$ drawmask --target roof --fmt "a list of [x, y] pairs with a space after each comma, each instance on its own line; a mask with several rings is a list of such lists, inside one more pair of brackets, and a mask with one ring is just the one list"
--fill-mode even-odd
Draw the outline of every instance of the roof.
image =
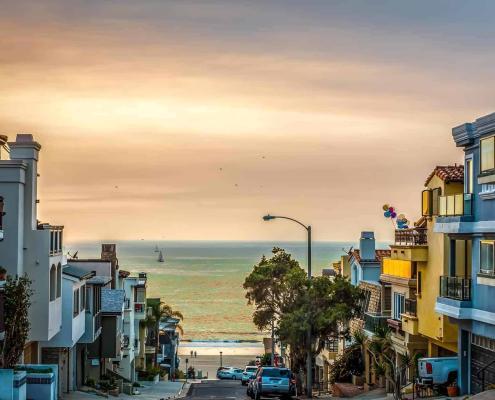
[[63, 270], [63, 274], [82, 280], [90, 278], [94, 276], [94, 272], [85, 270], [76, 266], [66, 265]]
[[100, 285], [105, 285], [112, 281], [112, 278], [108, 276], [107, 276], [96, 275], [91, 278], [88, 281], [89, 284]]
[[130, 272], [128, 271], [123, 270], [119, 270], [119, 277], [123, 278], [127, 278], [130, 274]]
[[[390, 257], [391, 255], [391, 250], [387, 250], [379, 249], [375, 251], [375, 262], [381, 262], [381, 260], [385, 257]], [[354, 257], [357, 262], [359, 263], [361, 262], [360, 251], [359, 249], [352, 249], [349, 253], [349, 257]]]
[[112, 289], [104, 288], [101, 292], [102, 304], [101, 311], [106, 314], [122, 314], [123, 306], [125, 298], [125, 291], [120, 289]]
[[446, 183], [456, 182], [463, 183], [464, 179], [464, 165], [455, 165], [453, 166], [437, 166], [430, 174], [426, 179], [425, 186], [427, 186], [431, 179], [435, 176], [439, 177], [439, 178]]

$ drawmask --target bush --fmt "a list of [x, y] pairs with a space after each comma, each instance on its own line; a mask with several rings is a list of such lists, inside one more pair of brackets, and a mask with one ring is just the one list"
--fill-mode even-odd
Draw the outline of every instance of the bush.
[[94, 388], [96, 383], [94, 379], [92, 378], [88, 378], [86, 381], [86, 385], [90, 387], [93, 387]]
[[361, 375], [364, 370], [364, 363], [363, 363], [361, 350], [359, 346], [353, 345], [355, 346], [348, 347], [345, 351], [341, 356], [337, 357], [331, 368], [330, 373], [329, 379], [332, 384], [336, 382], [350, 382], [352, 379], [352, 375]]

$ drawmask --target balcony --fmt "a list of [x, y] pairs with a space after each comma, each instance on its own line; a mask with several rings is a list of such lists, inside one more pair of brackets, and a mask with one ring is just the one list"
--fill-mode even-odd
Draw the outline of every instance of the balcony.
[[41, 223], [43, 224], [38, 224], [37, 229], [39, 231], [49, 231], [49, 255], [52, 256], [61, 255], [63, 252], [63, 232], [64, 226], [53, 226], [46, 223]]
[[440, 276], [440, 297], [443, 297], [455, 300], [462, 301], [471, 301], [471, 278], [452, 276]]
[[412, 335], [418, 335], [418, 329], [417, 306], [417, 299], [405, 299], [405, 305], [403, 314], [401, 314], [402, 330]]
[[395, 246], [427, 246], [427, 228], [412, 228], [410, 229], [395, 229]]
[[466, 193], [462, 193], [453, 195], [441, 196], [439, 198], [439, 217], [447, 217], [472, 216], [472, 194]]
[[365, 313], [364, 316], [364, 329], [369, 332], [373, 333], [375, 332], [379, 329], [387, 328], [387, 321], [390, 317], [390, 315], [377, 314], [371, 313]]

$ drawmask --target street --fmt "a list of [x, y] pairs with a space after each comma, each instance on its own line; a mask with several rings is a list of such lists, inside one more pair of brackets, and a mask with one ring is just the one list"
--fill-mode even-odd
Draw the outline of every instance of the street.
[[246, 386], [241, 385], [240, 381], [220, 380], [209, 380], [202, 383], [194, 383], [192, 384], [188, 394], [187, 399], [226, 399], [230, 400], [239, 399], [245, 400], [250, 399], [246, 394]]

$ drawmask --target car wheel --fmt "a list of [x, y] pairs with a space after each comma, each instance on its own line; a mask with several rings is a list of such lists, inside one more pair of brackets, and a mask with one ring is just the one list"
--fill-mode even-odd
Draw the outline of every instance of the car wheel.
[[231, 378], [234, 380], [236, 380], [236, 377], [234, 376]]

